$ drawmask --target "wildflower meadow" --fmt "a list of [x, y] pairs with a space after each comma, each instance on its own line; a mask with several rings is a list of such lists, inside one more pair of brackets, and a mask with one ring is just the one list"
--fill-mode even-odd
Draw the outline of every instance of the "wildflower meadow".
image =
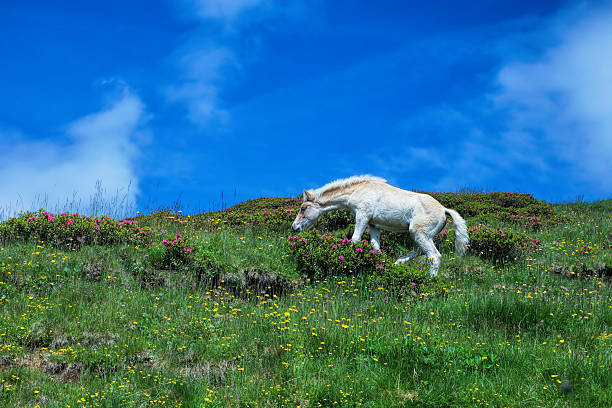
[[422, 256], [402, 265], [394, 265], [395, 258], [413, 249], [407, 234], [383, 232], [380, 252], [371, 249], [367, 230], [362, 242], [351, 243], [352, 216], [340, 210], [325, 215], [314, 229], [296, 235], [289, 229], [301, 201], [295, 198], [262, 198], [241, 203], [223, 211], [187, 215], [177, 210], [160, 210], [120, 220], [99, 214], [41, 211], [23, 214], [0, 223], [0, 407], [477, 407], [612, 407], [612, 201], [552, 205], [520, 192], [476, 193], [432, 193], [445, 206], [456, 209], [468, 222], [470, 243], [466, 256], [455, 258], [452, 221], [434, 239], [443, 257], [438, 278], [429, 278], [428, 260]]

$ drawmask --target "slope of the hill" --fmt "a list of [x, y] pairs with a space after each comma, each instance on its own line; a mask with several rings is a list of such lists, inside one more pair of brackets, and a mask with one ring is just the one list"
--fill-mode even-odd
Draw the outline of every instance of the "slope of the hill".
[[470, 228], [471, 246], [463, 259], [454, 257], [452, 223], [435, 239], [443, 256], [439, 279], [427, 278], [427, 259], [418, 258], [401, 268], [392, 267], [392, 261], [412, 245], [405, 235], [384, 233], [383, 253], [371, 254], [367, 243], [347, 244], [345, 238], [351, 231], [351, 216], [342, 212], [329, 213], [315, 231], [292, 235], [289, 228], [300, 202], [293, 198], [265, 198], [247, 201], [224, 211], [194, 215], [163, 211], [120, 221], [74, 214], [31, 213], [0, 223], [0, 407], [137, 407], [362, 406], [377, 407], [506, 406], [607, 407], [612, 399], [611, 357], [612, 295], [610, 289], [612, 230], [612, 201], [550, 205], [525, 194], [508, 193], [472, 194], [436, 193], [435, 198], [464, 215]]

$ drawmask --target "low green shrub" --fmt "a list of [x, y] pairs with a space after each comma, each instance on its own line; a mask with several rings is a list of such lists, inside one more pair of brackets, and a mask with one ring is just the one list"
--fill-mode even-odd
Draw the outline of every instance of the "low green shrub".
[[484, 214], [495, 214], [508, 213], [525, 217], [533, 217], [540, 218], [553, 216], [553, 210], [551, 206], [545, 202], [535, 199], [531, 194], [508, 192], [492, 192], [490, 193], [431, 193], [430, 195], [439, 201], [444, 207], [455, 209], [465, 218], [475, 217]]
[[427, 193], [423, 191], [414, 191], [416, 192], [428, 194], [430, 195], [443, 205], [444, 207], [449, 208], [456, 209], [460, 205], [468, 201], [473, 201], [478, 199], [482, 194], [476, 193], [465, 194], [453, 193], [443, 193], [441, 192]]
[[166, 239], [162, 239], [160, 243], [154, 242], [149, 251], [149, 261], [152, 267], [163, 269], [177, 269], [184, 266], [187, 266], [193, 263], [193, 251], [192, 244], [183, 238], [181, 234], [177, 233], [173, 237]]
[[549, 204], [542, 202], [543, 203], [534, 204], [511, 211], [514, 214], [526, 217], [548, 218], [554, 216], [554, 212], [553, 208]]
[[[265, 197], [246, 201], [224, 210], [211, 213], [206, 213], [197, 215], [190, 218], [189, 222], [196, 225], [201, 229], [207, 231], [215, 231], [225, 229], [239, 229], [255, 227], [269, 231], [288, 231], [297, 213], [299, 206], [299, 200], [292, 198], [269, 198]], [[183, 221], [188, 217], [183, 217]]]
[[133, 220], [124, 220], [116, 221], [109, 217], [103, 216], [94, 218], [78, 214], [64, 213], [57, 215], [40, 209], [37, 213], [29, 212], [8, 220], [0, 224], [0, 241], [11, 241], [36, 239], [56, 247], [79, 247], [85, 245], [114, 245], [118, 244], [141, 245], [151, 242], [155, 234], [150, 228], [138, 226]]
[[[260, 231], [275, 232], [288, 232], [299, 208], [301, 200], [297, 198], [280, 197], [276, 198], [265, 197], [246, 201], [221, 211], [192, 215], [187, 215], [177, 212], [166, 210], [151, 214], [139, 216], [133, 219], [142, 225], [149, 225], [159, 227], [163, 225], [172, 225], [182, 232], [186, 226], [205, 231], [232, 230], [241, 230], [252, 227], [257, 227]], [[547, 218], [553, 216], [552, 207], [544, 202], [535, 199], [531, 194], [503, 192], [494, 193], [427, 193], [438, 200], [445, 207], [455, 209], [465, 218], [469, 218], [484, 214], [498, 214], [507, 212], [525, 217]], [[353, 216], [347, 211], [339, 210], [327, 213], [318, 220], [318, 229], [330, 232], [353, 226]]]
[[450, 253], [455, 251], [455, 246], [454, 244], [456, 235], [454, 227], [449, 227], [451, 228], [446, 228], [439, 232], [433, 239], [436, 246], [441, 253]]
[[405, 263], [397, 265], [394, 264], [389, 267], [383, 269], [379, 269], [372, 277], [373, 281], [378, 285], [395, 291], [401, 293], [413, 290], [416, 291], [426, 282], [429, 276], [429, 267], [423, 268], [413, 264]]
[[200, 284], [207, 279], [215, 278], [227, 269], [222, 260], [222, 252], [215, 241], [211, 242], [200, 240], [195, 237], [178, 233], [158, 242], [154, 242], [143, 251], [141, 256], [125, 259], [128, 269], [136, 279], [140, 280], [143, 284], [159, 286], [164, 284], [172, 275], [176, 281], [177, 273], [182, 275], [191, 283]]
[[505, 208], [522, 208], [527, 207], [533, 205], [539, 205], [543, 203], [543, 202], [536, 199], [530, 194], [526, 193], [506, 192], [492, 192], [487, 194], [493, 203]]
[[503, 261], [512, 260], [522, 256], [530, 251], [542, 248], [542, 242], [534, 238], [531, 238], [522, 232], [517, 232], [505, 231], [485, 226], [478, 226], [469, 228], [470, 243], [469, 248], [471, 252], [484, 258], [496, 261]]
[[514, 223], [520, 225], [525, 228], [535, 231], [542, 229], [544, 223], [542, 219], [534, 216], [526, 216], [518, 214], [514, 214], [509, 212], [499, 213], [500, 218], [505, 221]]
[[192, 275], [198, 285], [205, 281], [217, 279], [221, 274], [232, 271], [232, 268], [227, 263], [223, 255], [223, 251], [215, 240], [211, 242], [199, 242], [199, 244], [195, 246], [195, 252], [193, 252]]
[[537, 231], [541, 230], [546, 225], [550, 224], [550, 220], [544, 220], [540, 218], [531, 216], [525, 216], [510, 212], [501, 212], [497, 213], [486, 213], [475, 216], [469, 220], [471, 225], [486, 225], [499, 227], [505, 224], [512, 224], [528, 230]]
[[142, 214], [132, 218], [142, 225], [149, 225], [159, 230], [178, 231], [185, 232], [189, 230], [197, 230], [209, 232], [224, 230], [242, 230], [257, 227], [259, 231], [277, 232], [290, 230], [290, 226], [298, 211], [300, 200], [293, 198], [274, 198], [264, 197], [243, 202], [229, 208], [219, 211], [188, 215], [180, 211], [166, 209], [148, 214]]
[[335, 231], [345, 229], [349, 227], [354, 227], [354, 218], [350, 212], [345, 210], [334, 210], [336, 211], [331, 211], [325, 214], [318, 220], [317, 225], [317, 229], [325, 231]]
[[493, 203], [489, 202], [478, 202], [480, 201], [470, 202], [468, 201], [458, 205], [454, 209], [464, 218], [468, 218], [476, 216], [480, 214], [491, 213], [500, 213], [506, 211], [505, 208]]
[[339, 275], [344, 276], [364, 273], [368, 274], [384, 268], [385, 258], [381, 252], [372, 249], [365, 239], [355, 244], [347, 238], [342, 238], [324, 234], [320, 234], [315, 230], [289, 236], [289, 253], [295, 257], [298, 271], [310, 278], [320, 279], [332, 275]]

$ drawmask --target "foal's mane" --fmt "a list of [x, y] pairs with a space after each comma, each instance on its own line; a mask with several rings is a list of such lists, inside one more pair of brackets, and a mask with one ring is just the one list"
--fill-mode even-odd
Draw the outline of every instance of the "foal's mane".
[[360, 175], [347, 178], [335, 180], [319, 188], [312, 191], [311, 193], [317, 198], [323, 194], [332, 190], [340, 189], [356, 184], [364, 182], [371, 181], [381, 182], [385, 183], [386, 179], [370, 175]]

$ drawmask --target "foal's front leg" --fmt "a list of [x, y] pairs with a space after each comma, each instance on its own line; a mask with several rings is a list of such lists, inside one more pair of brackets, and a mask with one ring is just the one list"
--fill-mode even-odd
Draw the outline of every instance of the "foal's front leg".
[[370, 234], [371, 238], [370, 243], [373, 249], [377, 251], [380, 250], [380, 230], [374, 226], [370, 225]]
[[363, 234], [366, 228], [366, 226], [368, 221], [366, 217], [361, 216], [356, 216], [355, 227], [353, 235], [351, 240], [355, 243], [360, 241]]

